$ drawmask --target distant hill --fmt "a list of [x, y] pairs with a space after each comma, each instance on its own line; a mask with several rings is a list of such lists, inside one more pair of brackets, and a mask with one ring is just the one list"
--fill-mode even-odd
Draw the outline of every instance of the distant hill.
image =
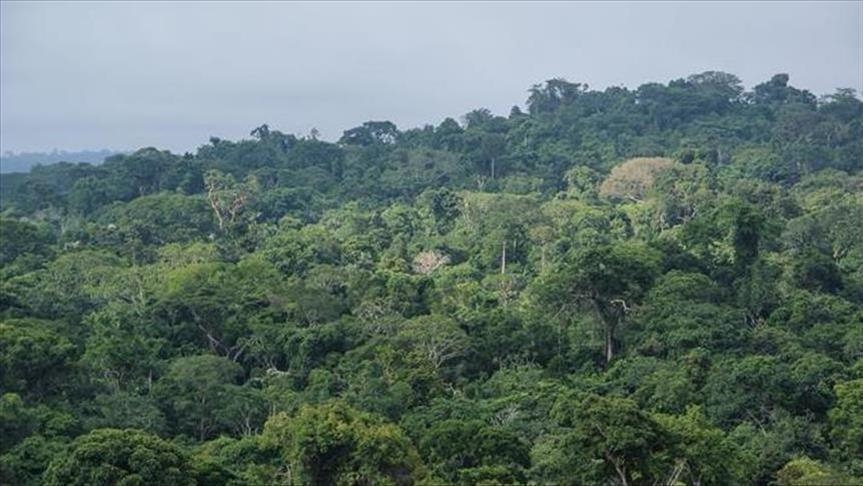
[[49, 153], [41, 152], [24, 152], [20, 153], [6, 152], [0, 157], [0, 173], [16, 173], [29, 172], [31, 168], [37, 165], [46, 165], [64, 161], [67, 162], [83, 162], [95, 164], [100, 164], [107, 157], [121, 152], [104, 149], [97, 151], [83, 151], [77, 152], [61, 151], [55, 150]]

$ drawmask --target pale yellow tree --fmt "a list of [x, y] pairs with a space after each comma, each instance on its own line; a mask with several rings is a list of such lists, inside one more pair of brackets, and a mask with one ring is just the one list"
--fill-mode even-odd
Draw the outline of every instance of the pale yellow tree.
[[648, 192], [652, 187], [657, 176], [674, 165], [674, 160], [667, 158], [632, 158], [613, 168], [609, 175], [600, 186], [600, 195], [616, 199], [627, 199], [637, 202], [643, 201]]

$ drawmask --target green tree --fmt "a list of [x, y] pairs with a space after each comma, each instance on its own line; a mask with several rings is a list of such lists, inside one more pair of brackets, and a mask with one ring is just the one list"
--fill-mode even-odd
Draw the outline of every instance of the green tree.
[[196, 481], [192, 470], [185, 455], [177, 446], [139, 430], [97, 429], [74, 440], [65, 453], [54, 458], [45, 472], [43, 484], [62, 486], [101, 484], [143, 485], [148, 484], [183, 485], [195, 485]]
[[816, 461], [804, 456], [790, 461], [778, 471], [776, 475], [777, 479], [775, 484], [778, 486], [800, 486], [811, 485], [813, 486], [825, 484], [834, 485], [849, 485], [860, 484], [862, 478], [858, 477], [851, 477], [836, 471]]
[[435, 474], [447, 483], [472, 484], [478, 480], [524, 482], [524, 471], [529, 465], [529, 450], [525, 442], [512, 432], [477, 421], [445, 420], [435, 425], [425, 433], [420, 443], [420, 449]]
[[232, 401], [240, 398], [234, 386], [244, 372], [240, 366], [224, 358], [208, 355], [175, 359], [170, 365], [166, 374], [156, 385], [154, 392], [164, 406], [170, 423], [178, 430], [188, 434], [202, 441], [220, 432], [231, 430], [233, 416]]
[[227, 231], [248, 222], [250, 215], [245, 212], [259, 191], [259, 182], [251, 175], [245, 182], [237, 182], [233, 176], [214, 169], [207, 172], [204, 179], [204, 183], [206, 190], [207, 200], [217, 221], [220, 230]]
[[115, 199], [114, 189], [108, 181], [103, 178], [95, 176], [89, 176], [76, 181], [69, 196], [69, 205], [71, 209], [85, 216], [93, 214], [96, 210]]
[[539, 304], [560, 313], [570, 313], [582, 309], [592, 313], [603, 328], [604, 340], [603, 352], [607, 363], [613, 359], [617, 346], [617, 331], [623, 323], [627, 313], [640, 302], [659, 271], [659, 253], [643, 245], [628, 243], [617, 244], [581, 249], [568, 255], [566, 262], [543, 280], [537, 289]]
[[76, 353], [74, 345], [65, 337], [61, 335], [48, 323], [32, 319], [0, 321], [0, 383], [5, 391], [23, 392], [34, 397], [43, 397], [61, 391], [70, 374], [72, 362]]
[[571, 416], [565, 419], [572, 424], [572, 429], [563, 436], [562, 443], [565, 464], [562, 472], [580, 482], [589, 483], [605, 481], [611, 478], [623, 485], [649, 483], [663, 479], [664, 473], [670, 469], [664, 458], [668, 440], [659, 425], [648, 415], [640, 410], [634, 402], [626, 399], [603, 397], [593, 395], [586, 398], [576, 405]]
[[278, 448], [286, 465], [281, 472], [281, 482], [292, 484], [299, 482], [316, 485], [325, 484], [409, 484], [425, 478], [424, 468], [414, 447], [409, 440], [397, 426], [385, 422], [374, 416], [354, 409], [340, 402], [330, 402], [315, 407], [307, 406], [301, 407], [295, 415], [278, 414], [270, 418], [264, 428], [263, 437], [264, 443]]
[[0, 217], [0, 266], [7, 266], [21, 256], [32, 258], [42, 261], [51, 255], [51, 246], [55, 240], [48, 227], [17, 220]]
[[687, 484], [739, 484], [746, 481], [745, 473], [740, 466], [742, 459], [740, 452], [720, 429], [712, 425], [699, 407], [688, 407], [685, 414], [677, 416], [665, 415], [658, 415], [654, 417], [666, 432], [669, 438], [671, 454], [674, 459], [674, 465], [667, 479], [669, 485], [681, 481]]
[[388, 121], [367, 121], [361, 126], [345, 131], [338, 143], [348, 145], [355, 145], [366, 146], [378, 144], [394, 144], [398, 139], [400, 134], [395, 124]]
[[440, 316], [420, 316], [407, 322], [399, 329], [397, 339], [428, 362], [435, 370], [439, 370], [444, 364], [462, 355], [468, 347], [468, 337], [464, 332], [454, 321]]
[[25, 439], [7, 453], [0, 456], [0, 480], [3, 484], [26, 485], [35, 485], [43, 484], [41, 480], [43, 473], [51, 461], [64, 453], [66, 444], [61, 440], [46, 438], [40, 435], [33, 435]]
[[863, 463], [860, 458], [863, 457], [863, 379], [857, 379], [835, 385], [836, 404], [828, 413], [832, 439], [837, 457], [844, 461], [849, 461], [856, 471], [863, 471]]

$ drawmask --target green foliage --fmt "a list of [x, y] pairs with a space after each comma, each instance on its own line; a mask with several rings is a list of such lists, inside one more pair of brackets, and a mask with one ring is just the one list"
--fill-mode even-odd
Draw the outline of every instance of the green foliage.
[[60, 334], [47, 323], [32, 319], [0, 321], [0, 383], [5, 391], [24, 392], [37, 396], [43, 396], [59, 392], [75, 354], [75, 348], [69, 340]]
[[398, 128], [392, 122], [386, 121], [369, 121], [358, 127], [345, 131], [339, 142], [346, 145], [356, 145], [367, 146], [377, 144], [392, 144], [396, 142], [399, 136]]
[[478, 480], [496, 480], [504, 483], [508, 477], [518, 482], [524, 482], [524, 470], [529, 464], [528, 447], [515, 433], [497, 427], [489, 426], [477, 421], [446, 420], [435, 425], [426, 433], [420, 445], [423, 456], [428, 458], [435, 474], [447, 482], [463, 484], [471, 484]]
[[863, 455], [863, 379], [858, 379], [835, 385], [836, 398], [836, 406], [829, 413], [829, 419], [831, 435], [837, 456], [845, 461], [849, 461], [857, 472], [862, 468], [861, 459]]
[[561, 446], [563, 450], [556, 473], [573, 478], [580, 482], [591, 483], [611, 478], [623, 484], [650, 483], [660, 478], [662, 473], [663, 450], [666, 446], [666, 439], [659, 425], [629, 400], [591, 395], [574, 405], [571, 414], [562, 413], [562, 423], [571, 427], [561, 436]]
[[0, 481], [5, 484], [26, 485], [36, 485], [41, 484], [42, 473], [53, 459], [65, 452], [65, 445], [62, 441], [47, 439], [39, 434], [28, 437], [7, 453], [0, 457]]
[[0, 265], [6, 266], [12, 263], [21, 256], [29, 257], [38, 263], [50, 255], [51, 245], [54, 241], [54, 237], [50, 230], [44, 225], [38, 225], [27, 222], [4, 218], [0, 218]]
[[67, 451], [53, 459], [45, 472], [43, 485], [77, 485], [100, 484], [144, 485], [156, 483], [170, 485], [192, 485], [196, 483], [192, 470], [184, 453], [175, 446], [156, 437], [138, 430], [98, 429], [78, 438], [70, 444]]
[[789, 486], [820, 485], [824, 484], [837, 485], [848, 485], [859, 484], [860, 478], [854, 478], [832, 470], [818, 462], [806, 457], [802, 457], [788, 462], [781, 470], [777, 472], [777, 479], [776, 484], [779, 486]]
[[852, 89], [817, 98], [779, 74], [747, 91], [733, 74], [710, 71], [667, 82], [595, 90], [557, 78], [531, 87], [525, 108], [514, 107], [506, 118], [481, 108], [440, 123], [401, 131], [389, 121], [371, 121], [345, 131], [338, 144], [258, 126], [239, 142], [215, 138], [183, 157], [153, 148], [111, 156], [101, 165], [61, 163], [0, 177], [0, 481], [4, 484], [431, 484], [854, 484], [862, 474], [863, 299], [863, 104]]
[[408, 484], [423, 478], [424, 468], [414, 447], [397, 426], [385, 422], [374, 416], [354, 409], [340, 402], [331, 402], [314, 407], [304, 406], [294, 416], [276, 415], [268, 420], [263, 433], [263, 440], [267, 444], [278, 449], [288, 468], [279, 473], [287, 485], [299, 482], [310, 484]]
[[675, 416], [661, 415], [655, 418], [670, 436], [670, 441], [673, 445], [669, 453], [674, 459], [675, 466], [672, 473], [675, 480], [690, 484], [739, 484], [747, 479], [741, 464], [744, 460], [741, 453], [730, 441], [722, 430], [714, 426], [698, 407], [689, 407], [684, 415]]
[[27, 405], [17, 393], [4, 393], [0, 398], [0, 440], [0, 453], [7, 451], [29, 436], [38, 435], [49, 437], [74, 435], [80, 430], [74, 416], [59, 406], [52, 408], [43, 404], [32, 406]]
[[172, 362], [155, 392], [166, 409], [168, 418], [174, 430], [186, 433], [203, 441], [220, 432], [235, 429], [241, 431], [252, 432], [263, 416], [260, 400], [254, 390], [235, 385], [242, 373], [242, 367], [224, 358], [207, 355], [176, 359]]
[[159, 194], [137, 198], [127, 203], [113, 205], [105, 209], [98, 220], [103, 226], [96, 229], [94, 237], [103, 245], [116, 247], [120, 253], [130, 254], [134, 260], [148, 260], [153, 257], [146, 252], [150, 249], [171, 243], [184, 243], [198, 240], [216, 230], [209, 210], [202, 199], [182, 196], [177, 194]]
[[602, 326], [605, 337], [604, 351], [606, 362], [610, 362], [619, 346], [617, 331], [632, 308], [639, 303], [658, 272], [660, 254], [642, 244], [628, 242], [580, 249], [571, 253], [562, 266], [540, 283], [536, 290], [540, 305], [548, 306], [555, 302], [560, 307], [557, 313], [570, 313], [579, 309], [592, 313]]

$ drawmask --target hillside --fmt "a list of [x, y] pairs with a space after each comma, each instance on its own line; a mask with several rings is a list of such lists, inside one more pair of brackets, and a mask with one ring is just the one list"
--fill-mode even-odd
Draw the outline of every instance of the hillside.
[[863, 104], [850, 89], [817, 98], [779, 74], [747, 91], [733, 74], [708, 72], [669, 82], [598, 90], [557, 78], [532, 87], [525, 105], [502, 117], [483, 109], [420, 128], [401, 130], [388, 121], [371, 121], [346, 131], [337, 144], [289, 134], [261, 124], [243, 141], [211, 139], [193, 154], [178, 155], [150, 147], [109, 157], [100, 165], [63, 162], [0, 178], [0, 481], [4, 484], [404, 484], [861, 484], [863, 471]]

